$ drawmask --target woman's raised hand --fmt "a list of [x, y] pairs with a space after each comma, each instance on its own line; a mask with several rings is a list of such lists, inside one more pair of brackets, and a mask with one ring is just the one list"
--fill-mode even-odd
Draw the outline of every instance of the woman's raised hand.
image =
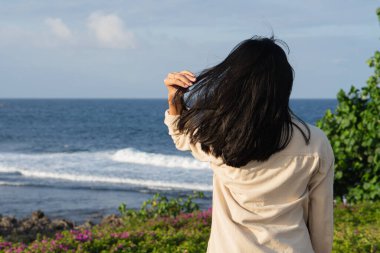
[[167, 86], [169, 97], [173, 97], [176, 92], [180, 87], [187, 88], [193, 84], [194, 83], [196, 79], [195, 75], [191, 72], [186, 70], [179, 72], [173, 72], [169, 73], [164, 81], [166, 88]]

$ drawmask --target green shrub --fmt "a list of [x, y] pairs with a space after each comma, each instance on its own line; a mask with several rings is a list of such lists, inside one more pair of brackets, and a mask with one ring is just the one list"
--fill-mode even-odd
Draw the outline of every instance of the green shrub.
[[[348, 201], [375, 200], [380, 200], [380, 182], [379, 178], [380, 172], [380, 89], [380, 52], [376, 51], [373, 57], [368, 60], [369, 67], [374, 68], [374, 73], [367, 81], [367, 85], [358, 90], [353, 85], [347, 94], [341, 89], [337, 95], [338, 105], [334, 113], [328, 110], [322, 119], [317, 122], [317, 126], [324, 130], [332, 144], [335, 156], [335, 172], [334, 191], [337, 196], [347, 195]], [[380, 7], [377, 11], [380, 21]]]
[[204, 198], [204, 193], [195, 191], [190, 195], [186, 195], [186, 199], [181, 197], [169, 199], [165, 196], [158, 193], [155, 194], [152, 199], [144, 201], [139, 211], [133, 210], [128, 210], [125, 203], [121, 204], [118, 209], [122, 216], [138, 216], [141, 218], [150, 218], [160, 216], [168, 216], [175, 217], [181, 213], [190, 213], [199, 210], [199, 205], [192, 200], [199, 198]]

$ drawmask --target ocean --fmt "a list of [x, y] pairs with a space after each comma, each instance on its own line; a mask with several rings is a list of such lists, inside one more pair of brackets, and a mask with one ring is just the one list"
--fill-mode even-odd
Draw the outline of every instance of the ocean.
[[[167, 99], [0, 99], [0, 215], [12, 215], [20, 219], [35, 210], [40, 209], [53, 218], [67, 218], [79, 223], [88, 220], [96, 221], [106, 214], [117, 213], [117, 207], [122, 203], [126, 203], [127, 208], [139, 208], [143, 202], [158, 192], [170, 197], [180, 196], [197, 191], [204, 191], [205, 198], [197, 201], [202, 209], [210, 208], [212, 200], [212, 172], [207, 163], [196, 161], [189, 153], [176, 150], [163, 121], [167, 103]], [[292, 99], [291, 109], [306, 122], [313, 124], [324, 115], [326, 109], [334, 109], [337, 103], [335, 99]]]

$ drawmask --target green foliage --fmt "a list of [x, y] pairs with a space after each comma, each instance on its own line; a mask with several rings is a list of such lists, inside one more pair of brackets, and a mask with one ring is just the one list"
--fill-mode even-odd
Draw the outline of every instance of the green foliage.
[[335, 222], [334, 239], [333, 252], [346, 252], [369, 253], [379, 252], [380, 246], [380, 202], [370, 203], [363, 202], [357, 205], [351, 206], [340, 206], [334, 209], [334, 224]]
[[[373, 200], [380, 200], [380, 182], [379, 178], [380, 174], [380, 101], [380, 52], [376, 51], [373, 57], [368, 60], [369, 67], [374, 68], [374, 74], [368, 78], [367, 85], [358, 90], [353, 85], [347, 94], [341, 89], [337, 95], [338, 105], [334, 113], [328, 110], [322, 119], [317, 122], [317, 126], [324, 130], [332, 144], [335, 156], [335, 172], [334, 191], [336, 196], [340, 196], [347, 195], [348, 201]], [[380, 7], [377, 11], [380, 21]]]
[[[197, 210], [190, 213], [181, 213], [176, 216], [172, 215], [158, 216], [149, 218], [137, 216], [124, 216], [123, 222], [115, 224], [109, 224], [97, 225], [90, 229], [70, 230], [56, 233], [54, 237], [42, 237], [28, 244], [7, 242], [0, 238], [0, 253], [7, 252], [33, 253], [52, 252], [75, 252], [79, 253], [92, 252], [106, 253], [119, 252], [153, 253], [164, 252], [193, 253], [206, 251], [211, 229], [211, 217], [212, 209], [203, 211]], [[376, 253], [380, 248], [380, 202], [364, 202], [353, 205], [345, 206], [341, 203], [334, 208], [334, 242], [333, 253], [362, 252]]]
[[121, 204], [118, 209], [122, 216], [130, 216], [134, 217], [137, 216], [141, 218], [149, 218], [161, 216], [168, 216], [175, 217], [181, 213], [190, 213], [199, 210], [199, 205], [192, 200], [199, 198], [204, 198], [204, 192], [193, 192], [192, 196], [187, 194], [185, 199], [181, 197], [169, 199], [165, 196], [161, 195], [160, 193], [156, 193], [153, 197], [154, 198], [144, 201], [140, 209], [141, 210], [127, 210], [125, 203]]
[[[194, 193], [185, 199], [181, 198], [170, 200], [160, 194], [156, 194], [153, 198], [145, 202], [141, 207], [140, 211], [127, 210], [125, 205], [118, 210], [123, 212], [123, 218], [121, 222], [97, 225], [88, 230], [84, 229], [72, 230], [68, 230], [58, 233], [52, 238], [44, 236], [28, 244], [7, 242], [0, 238], [0, 253], [7, 252], [33, 253], [52, 252], [76, 252], [80, 253], [91, 252], [107, 253], [118, 252], [123, 252], [127, 253], [131, 252], [142, 253], [150, 252], [155, 253], [167, 252], [190, 253], [205, 252], [206, 250], [211, 228], [211, 209], [200, 211], [198, 205], [193, 205], [193, 199], [198, 196], [203, 197], [203, 193]], [[140, 212], [146, 210], [148, 214], [139, 214]], [[185, 210], [193, 210], [189, 213], [181, 212]], [[133, 213], [136, 215], [127, 215]]]

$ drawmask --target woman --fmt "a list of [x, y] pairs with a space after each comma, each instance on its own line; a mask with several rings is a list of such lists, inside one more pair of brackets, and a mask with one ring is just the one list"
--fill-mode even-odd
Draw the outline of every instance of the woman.
[[330, 143], [323, 132], [314, 126], [305, 123], [293, 114], [289, 107], [289, 102], [293, 81], [293, 70], [282, 47], [276, 43], [287, 44], [272, 38], [254, 37], [238, 44], [220, 64], [204, 70], [197, 76], [189, 71], [185, 71], [169, 73], [164, 82], [168, 90], [169, 109], [165, 113], [165, 123], [178, 150], [190, 150], [196, 159], [209, 162], [213, 172], [213, 195], [212, 224], [207, 253], [273, 252], [326, 253], [331, 252], [333, 237], [333, 198], [334, 158]]

